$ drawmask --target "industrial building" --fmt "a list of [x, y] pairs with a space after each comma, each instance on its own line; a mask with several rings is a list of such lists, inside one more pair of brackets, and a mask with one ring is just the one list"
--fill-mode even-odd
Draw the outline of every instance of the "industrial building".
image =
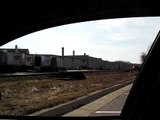
[[57, 55], [37, 54], [30, 54], [28, 49], [18, 49], [18, 47], [16, 44], [15, 49], [0, 49], [0, 67], [4, 69], [1, 69], [1, 72], [6, 71], [14, 71], [12, 72], [19, 71], [25, 71], [29, 70], [36, 71], [51, 71], [70, 70], [90, 69], [96, 70], [100, 70], [117, 71], [128, 71], [131, 69], [132, 65], [131, 63], [127, 62], [119, 61], [113, 62], [102, 60], [102, 58], [98, 58], [87, 55], [84, 52], [84, 55], [75, 55], [75, 51], [73, 49], [73, 55], [65, 55], [64, 52], [64, 47], [62, 47], [62, 54], [61, 56]]

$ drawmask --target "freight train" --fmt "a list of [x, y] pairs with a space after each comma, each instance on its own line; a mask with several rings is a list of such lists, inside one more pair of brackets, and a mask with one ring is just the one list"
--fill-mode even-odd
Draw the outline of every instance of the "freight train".
[[26, 71], [43, 72], [55, 72], [65, 70], [69, 70], [90, 69], [99, 70], [118, 71], [130, 71], [131, 67], [132, 69], [133, 64], [128, 62], [118, 61], [115, 62], [105, 61], [100, 58], [91, 57], [91, 56], [85, 54], [83, 55], [76, 55], [66, 56], [62, 55], [62, 56], [55, 55], [35, 54], [30, 54], [17, 51], [12, 52], [14, 51], [1, 50], [0, 53], [0, 72], [22, 72]]

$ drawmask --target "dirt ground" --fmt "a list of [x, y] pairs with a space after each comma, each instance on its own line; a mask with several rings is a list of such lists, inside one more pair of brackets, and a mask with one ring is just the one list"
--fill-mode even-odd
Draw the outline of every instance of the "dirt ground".
[[21, 80], [6, 82], [1, 82], [0, 85], [1, 96], [0, 105], [0, 116], [4, 115], [15, 116], [19, 116], [26, 115], [45, 108], [52, 107], [53, 107], [60, 104], [77, 98], [88, 94], [97, 90], [103, 89], [116, 84], [135, 79], [137, 73], [133, 73], [131, 74], [128, 72], [111, 73], [105, 72], [101, 72], [97, 73], [86, 73], [86, 79], [82, 80], [55, 80], [55, 79], [51, 77], [43, 79], [25, 80]]

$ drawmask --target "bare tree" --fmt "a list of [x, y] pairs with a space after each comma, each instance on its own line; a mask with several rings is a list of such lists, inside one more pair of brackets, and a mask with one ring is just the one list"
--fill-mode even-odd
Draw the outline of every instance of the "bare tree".
[[142, 64], [144, 62], [147, 55], [152, 45], [152, 43], [150, 43], [150, 46], [149, 44], [148, 48], [146, 52], [142, 52], [140, 57], [141, 61]]
[[140, 57], [141, 61], [142, 64], [144, 62], [147, 55], [145, 52], [142, 52]]

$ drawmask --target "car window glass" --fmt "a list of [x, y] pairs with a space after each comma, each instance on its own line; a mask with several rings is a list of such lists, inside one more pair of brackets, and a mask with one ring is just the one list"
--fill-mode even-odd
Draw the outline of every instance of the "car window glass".
[[[75, 100], [81, 97], [89, 95], [94, 92], [110, 88], [113, 94], [109, 94], [111, 99], [104, 98], [105, 103], [102, 105], [96, 106], [94, 110], [86, 115], [90, 116], [101, 116], [116, 115], [120, 114], [122, 108], [133, 82], [137, 75], [152, 43], [159, 30], [160, 18], [158, 17], [140, 17], [138, 18], [125, 18], [102, 20], [84, 22], [65, 25], [51, 28], [32, 33], [14, 40], [0, 47], [0, 68], [1, 66], [0, 75], [0, 115], [35, 115], [37, 111], [48, 108], [51, 108], [70, 101]], [[81, 114], [73, 111], [68, 111], [64, 116], [78, 116]], [[122, 87], [121, 91], [117, 91]], [[94, 98], [98, 100], [98, 97]], [[77, 105], [78, 108], [81, 105]]]

